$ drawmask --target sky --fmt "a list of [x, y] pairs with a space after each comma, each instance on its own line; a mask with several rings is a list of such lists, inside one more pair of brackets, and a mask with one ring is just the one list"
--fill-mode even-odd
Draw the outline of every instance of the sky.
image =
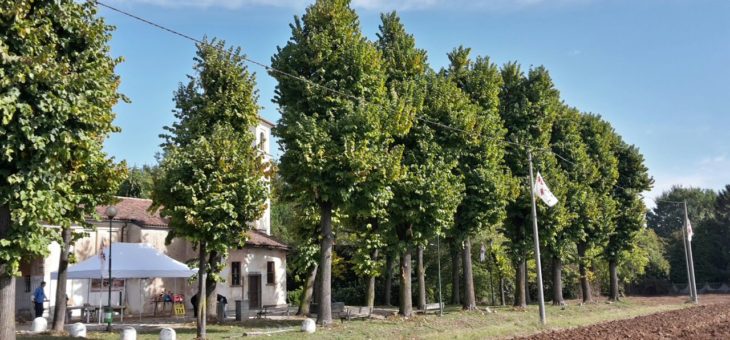
[[[624, 140], [640, 148], [655, 182], [654, 189], [645, 195], [648, 206], [654, 206], [650, 199], [675, 185], [720, 189], [730, 182], [730, 66], [730, 1], [687, 0], [353, 0], [352, 4], [360, 17], [361, 29], [368, 38], [375, 39], [382, 12], [396, 10], [410, 33], [414, 34], [418, 47], [427, 50], [431, 68], [438, 69], [448, 64], [447, 53], [459, 45], [472, 48], [472, 56], [488, 56], [499, 65], [512, 61], [520, 62], [525, 70], [542, 64], [549, 70], [564, 102], [583, 111], [600, 114], [612, 124]], [[121, 78], [120, 91], [132, 101], [115, 106], [116, 124], [123, 130], [111, 136], [105, 143], [105, 150], [117, 159], [139, 166], [156, 163], [162, 127], [173, 122], [173, 93], [192, 71], [195, 46], [189, 41], [102, 7], [99, 13], [110, 24], [116, 26], [111, 43], [112, 55], [125, 58], [116, 70]], [[290, 0], [101, 0], [108, 4], [191, 36], [224, 39], [229, 46], [240, 46], [250, 59], [269, 65], [271, 57], [290, 37], [290, 25], [295, 15], [301, 16], [310, 1]], [[276, 122], [280, 115], [271, 100], [276, 83], [260, 66], [248, 65], [256, 75], [262, 117]], [[275, 157], [281, 153], [272, 148]]]

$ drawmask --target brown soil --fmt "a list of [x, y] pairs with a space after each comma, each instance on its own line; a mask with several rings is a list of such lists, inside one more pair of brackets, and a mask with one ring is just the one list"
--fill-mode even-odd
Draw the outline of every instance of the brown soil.
[[[730, 339], [730, 296], [724, 295], [700, 295], [701, 305], [668, 312], [660, 313], [577, 328], [540, 333], [526, 338], [535, 340], [548, 339], [683, 339]], [[687, 298], [668, 297], [666, 298], [646, 298], [646, 303], [665, 303]], [[667, 299], [665, 302], [657, 300]], [[631, 301], [637, 301], [636, 297]]]

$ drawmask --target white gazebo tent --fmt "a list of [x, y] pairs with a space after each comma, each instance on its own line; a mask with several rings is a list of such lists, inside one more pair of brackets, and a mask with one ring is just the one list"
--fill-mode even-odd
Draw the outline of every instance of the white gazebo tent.
[[[177, 278], [188, 278], [194, 275], [197, 270], [191, 269], [183, 263], [171, 258], [160, 251], [147, 244], [137, 243], [112, 243], [112, 279]], [[109, 261], [101, 260], [99, 253], [79, 263], [69, 267], [67, 279], [109, 279]], [[58, 273], [53, 271], [50, 278], [57, 279]], [[142, 293], [140, 284], [140, 296]], [[144, 307], [144, 299], [142, 303]]]

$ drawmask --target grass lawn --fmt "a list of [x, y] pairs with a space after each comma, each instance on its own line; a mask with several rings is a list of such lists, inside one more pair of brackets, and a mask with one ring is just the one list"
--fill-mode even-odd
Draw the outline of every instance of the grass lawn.
[[[540, 326], [537, 306], [532, 305], [523, 311], [507, 307], [491, 308], [496, 313], [474, 312], [464, 312], [455, 307], [447, 308], [447, 313], [442, 317], [434, 315], [417, 316], [407, 320], [397, 317], [393, 317], [383, 320], [358, 320], [341, 323], [338, 319], [331, 327], [325, 329], [318, 328], [316, 334], [308, 335], [297, 331], [302, 320], [251, 320], [244, 323], [228, 323], [208, 326], [209, 339], [229, 339], [242, 338], [246, 332], [262, 332], [291, 329], [296, 331], [273, 333], [264, 337], [274, 339], [411, 339], [439, 339], [502, 338], [537, 333], [545, 330], [577, 327], [607, 321], [632, 317], [683, 308], [689, 306], [682, 298], [627, 298], [623, 302], [608, 304], [602, 301], [597, 303], [580, 306], [573, 300], [564, 309], [548, 305], [546, 310], [548, 322], [546, 326]], [[178, 339], [192, 339], [196, 336], [194, 324], [190, 323], [184, 328], [176, 328]], [[89, 332], [89, 339], [119, 339], [119, 333], [105, 333]], [[143, 331], [138, 332], [138, 339], [158, 339], [159, 331]], [[19, 336], [20, 339], [64, 339], [64, 337], [53, 337], [47, 336]]]

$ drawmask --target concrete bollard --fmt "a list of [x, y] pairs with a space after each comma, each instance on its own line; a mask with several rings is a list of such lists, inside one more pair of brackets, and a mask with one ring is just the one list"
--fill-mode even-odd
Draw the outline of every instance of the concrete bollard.
[[32, 325], [32, 329], [31, 327], [32, 332], [45, 332], [47, 329], [47, 320], [42, 317], [38, 317], [33, 320]]
[[136, 340], [136, 329], [132, 327], [125, 327], [122, 329], [121, 336], [121, 340]]
[[176, 340], [176, 333], [174, 329], [170, 328], [164, 328], [160, 331], [159, 340]]
[[303, 321], [301, 328], [302, 333], [303, 332], [310, 333], [310, 334], [315, 332], [316, 330], [316, 325], [314, 320], [308, 318]]
[[87, 334], [86, 326], [82, 323], [78, 322], [67, 326], [68, 333], [69, 333], [71, 337], [77, 337], [86, 338]]

